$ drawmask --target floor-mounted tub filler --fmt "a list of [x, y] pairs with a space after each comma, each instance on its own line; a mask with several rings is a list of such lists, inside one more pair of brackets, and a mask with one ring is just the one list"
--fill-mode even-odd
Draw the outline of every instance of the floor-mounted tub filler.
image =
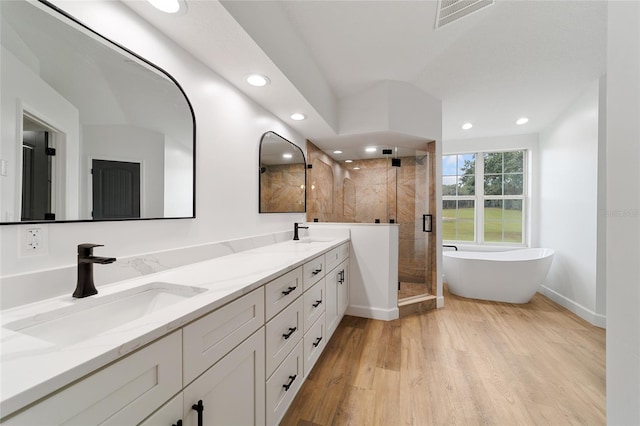
[[541, 285], [542, 285], [551, 265], [555, 250], [547, 248], [533, 248], [498, 252], [473, 252], [455, 251], [443, 253], [443, 266], [445, 278], [451, 293], [460, 296], [470, 298], [512, 303], [528, 303]]

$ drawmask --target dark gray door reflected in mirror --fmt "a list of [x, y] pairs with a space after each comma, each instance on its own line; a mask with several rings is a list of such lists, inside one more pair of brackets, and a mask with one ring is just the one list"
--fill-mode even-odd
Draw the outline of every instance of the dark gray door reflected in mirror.
[[262, 137], [260, 142], [259, 169], [259, 213], [306, 213], [306, 163], [303, 151], [296, 145], [273, 132], [267, 132]]
[[[0, 138], [3, 176], [0, 180], [0, 224], [70, 221], [195, 218], [195, 121], [191, 104], [175, 79], [155, 65], [103, 37], [46, 1], [0, 1], [1, 82], [0, 93], [3, 114]], [[128, 184], [126, 193], [111, 192], [107, 195], [110, 207], [94, 214], [95, 196], [91, 173], [93, 160], [139, 164], [139, 177]], [[34, 131], [47, 136], [46, 142], [37, 146], [30, 140]], [[36, 147], [55, 154], [42, 157]], [[111, 190], [118, 187], [112, 181]]]

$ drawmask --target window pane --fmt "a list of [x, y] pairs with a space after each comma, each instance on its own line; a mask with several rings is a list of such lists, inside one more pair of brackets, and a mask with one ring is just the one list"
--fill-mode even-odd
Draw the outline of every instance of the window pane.
[[484, 153], [484, 170], [485, 174], [501, 174], [503, 171], [503, 153], [499, 152], [495, 153]]
[[514, 151], [512, 152], [504, 152], [504, 173], [524, 173], [524, 151]]
[[471, 241], [475, 241], [475, 212], [473, 200], [443, 200], [443, 240]]
[[484, 180], [484, 189], [485, 195], [502, 195], [502, 185], [503, 179], [502, 175], [485, 175]]
[[523, 243], [522, 230], [522, 200], [485, 200], [484, 205], [484, 240], [487, 242], [506, 242]]
[[453, 175], [453, 176], [457, 175], [457, 155], [444, 155], [442, 158], [442, 165], [443, 175]]
[[452, 195], [455, 196], [456, 194], [457, 184], [457, 180], [456, 176], [443, 176], [442, 185], [442, 192], [444, 196]]
[[471, 174], [460, 176], [458, 184], [458, 195], [475, 195], [475, 175]]
[[466, 174], [475, 174], [475, 154], [462, 154], [458, 156], [458, 174], [462, 176]]
[[523, 174], [517, 174], [504, 174], [504, 195], [523, 195]]

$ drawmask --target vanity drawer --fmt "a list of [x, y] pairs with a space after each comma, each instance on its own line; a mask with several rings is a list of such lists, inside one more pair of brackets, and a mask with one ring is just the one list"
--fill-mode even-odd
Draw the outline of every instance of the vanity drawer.
[[184, 373], [183, 382], [185, 386], [224, 356], [264, 324], [264, 291], [262, 287], [222, 307], [186, 326], [183, 330]]
[[315, 321], [324, 313], [325, 307], [325, 277], [304, 293], [303, 297], [304, 307], [304, 329], [306, 333]]
[[300, 388], [304, 380], [303, 367], [303, 346], [301, 341], [298, 344], [266, 383], [266, 415], [267, 425], [277, 425], [280, 421]]
[[266, 324], [266, 376], [269, 377], [302, 338], [303, 334], [303, 298], [299, 297], [296, 301]]
[[307, 376], [323, 351], [327, 342], [325, 317], [324, 312], [319, 319], [312, 325], [304, 337], [304, 369], [305, 377]]
[[301, 295], [303, 290], [302, 281], [302, 267], [299, 267], [294, 270], [287, 273], [273, 280], [265, 285], [265, 302], [266, 320], [269, 320]]
[[25, 411], [3, 422], [3, 425], [31, 425], [35, 424], [50, 425], [68, 424], [87, 425], [92, 424], [115, 425], [138, 424], [182, 389], [182, 379], [181, 332], [177, 331], [110, 365], [43, 400]]
[[318, 280], [324, 276], [325, 272], [325, 256], [321, 255], [303, 265], [303, 275], [304, 289], [305, 291], [318, 281]]
[[344, 260], [349, 257], [349, 243], [345, 243], [335, 248], [325, 254], [326, 266], [326, 270], [327, 272], [332, 270], [340, 264]]

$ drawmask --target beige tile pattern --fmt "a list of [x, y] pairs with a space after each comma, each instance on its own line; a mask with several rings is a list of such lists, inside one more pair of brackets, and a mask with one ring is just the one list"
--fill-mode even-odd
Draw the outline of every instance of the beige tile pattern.
[[304, 212], [305, 208], [304, 199], [304, 188], [301, 184], [304, 180], [305, 169], [303, 164], [295, 164], [291, 165], [274, 165], [266, 166], [266, 171], [260, 175], [260, 212]]

